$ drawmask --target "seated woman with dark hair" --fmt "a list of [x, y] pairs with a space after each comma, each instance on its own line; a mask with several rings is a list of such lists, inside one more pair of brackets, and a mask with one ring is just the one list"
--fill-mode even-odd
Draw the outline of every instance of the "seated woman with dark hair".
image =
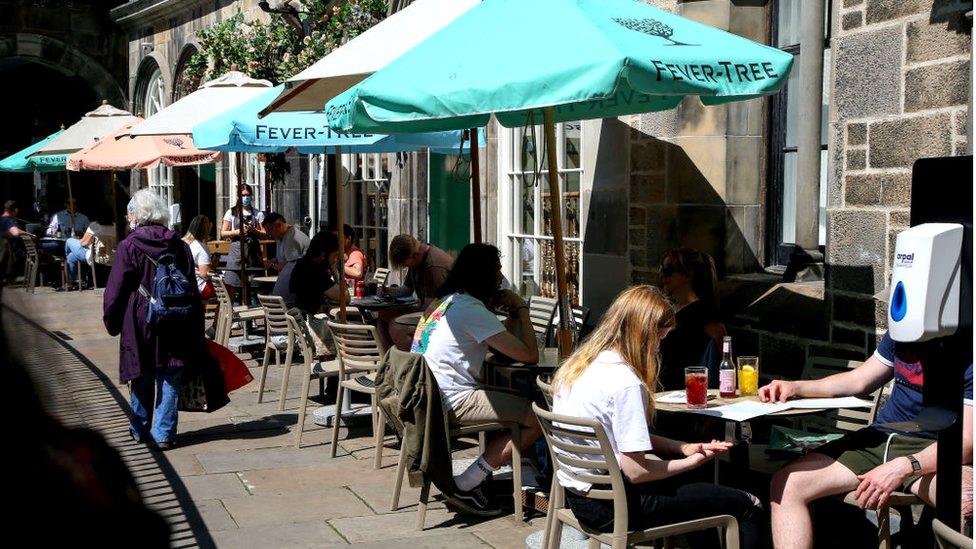
[[717, 290], [717, 277], [714, 262], [709, 254], [688, 248], [669, 250], [664, 257], [661, 268], [661, 279], [663, 289], [673, 302], [676, 312], [675, 316], [676, 324], [661, 344], [661, 362], [660, 383], [666, 389], [684, 389], [684, 368], [691, 366], [707, 366], [711, 385], [717, 384], [717, 370], [721, 357], [721, 345], [726, 329], [720, 318]]
[[[500, 421], [517, 422], [522, 426], [521, 441], [512, 441], [509, 434], [500, 434], [489, 442], [484, 453], [466, 470], [454, 478], [457, 490], [454, 495], [464, 507], [486, 516], [500, 513], [500, 509], [486, 497], [485, 487], [492, 472], [511, 459], [513, 442], [526, 449], [542, 434], [528, 399], [485, 386], [483, 382], [483, 363], [490, 347], [517, 361], [532, 363], [538, 362], [538, 349], [526, 302], [517, 294], [509, 290], [499, 290], [503, 279], [498, 248], [487, 244], [468, 244], [459, 254], [447, 279], [417, 327], [411, 351], [422, 353], [438, 385], [452, 424], [463, 425]], [[509, 315], [509, 330], [496, 316], [496, 309]]]

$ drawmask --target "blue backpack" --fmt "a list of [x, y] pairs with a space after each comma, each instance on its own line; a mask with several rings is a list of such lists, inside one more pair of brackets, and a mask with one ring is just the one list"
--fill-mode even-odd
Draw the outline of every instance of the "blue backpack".
[[176, 267], [176, 258], [171, 252], [166, 252], [156, 260], [150, 257], [146, 256], [156, 267], [152, 288], [150, 292], [140, 283], [139, 293], [149, 301], [146, 317], [147, 325], [152, 329], [165, 328], [171, 326], [176, 326], [189, 319], [200, 302], [196, 289], [195, 281], [191, 281]]

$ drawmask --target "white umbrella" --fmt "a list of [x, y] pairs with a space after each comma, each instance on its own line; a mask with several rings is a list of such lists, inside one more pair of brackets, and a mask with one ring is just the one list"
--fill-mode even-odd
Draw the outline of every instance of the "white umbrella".
[[321, 111], [324, 103], [370, 75], [422, 42], [477, 4], [481, 0], [417, 0], [354, 38], [314, 64], [287, 81], [285, 91], [261, 113], [262, 117], [272, 111]]
[[[108, 104], [107, 100], [103, 100], [101, 106], [87, 113], [77, 122], [66, 129], [62, 133], [34, 152], [31, 156], [40, 156], [54, 154], [70, 154], [78, 151], [94, 143], [103, 137], [115, 131], [125, 124], [139, 120], [131, 113]], [[70, 173], [66, 171], [68, 196], [73, 202], [73, 194]]]
[[272, 84], [266, 80], [257, 80], [235, 70], [231, 70], [223, 75], [204, 84], [198, 89], [149, 117], [144, 122], [133, 129], [130, 135], [191, 135], [193, 126], [211, 118], [214, 114], [235, 107], [267, 90]]

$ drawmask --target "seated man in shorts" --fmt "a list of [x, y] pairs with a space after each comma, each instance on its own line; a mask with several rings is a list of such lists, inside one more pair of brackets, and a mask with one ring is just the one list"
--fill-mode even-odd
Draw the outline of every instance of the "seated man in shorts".
[[[484, 453], [464, 472], [454, 477], [457, 490], [454, 495], [465, 507], [485, 516], [497, 515], [501, 511], [485, 494], [492, 471], [511, 460], [513, 442], [526, 449], [541, 435], [541, 429], [531, 409], [531, 402], [525, 398], [485, 386], [483, 382], [483, 365], [489, 346], [515, 360], [530, 363], [538, 362], [538, 348], [525, 300], [510, 290], [500, 290], [502, 279], [499, 249], [487, 244], [468, 244], [460, 253], [450, 274], [438, 293], [439, 298], [431, 304], [417, 329], [411, 351], [422, 353], [438, 385], [451, 423], [461, 425], [499, 421], [519, 423], [522, 427], [520, 441], [512, 441], [510, 434], [500, 434], [488, 443]], [[504, 311], [509, 317], [509, 329], [496, 316], [496, 310]]]
[[[873, 356], [856, 369], [817, 380], [775, 381], [759, 390], [760, 400], [783, 402], [794, 397], [839, 397], [871, 393], [894, 379], [894, 387], [890, 398], [870, 426], [830, 443], [795, 461], [774, 475], [771, 486], [771, 508], [774, 545], [779, 549], [813, 547], [813, 525], [808, 505], [816, 499], [853, 492], [859, 506], [873, 510], [883, 505], [893, 491], [911, 492], [934, 507], [935, 499], [937, 452], [937, 434], [932, 432], [903, 433], [883, 425], [916, 419], [922, 409], [923, 367], [929, 359], [925, 344], [896, 342], [886, 333]], [[953, 359], [967, 363], [963, 423], [963, 464], [972, 464], [972, 359], [968, 352], [961, 352]]]

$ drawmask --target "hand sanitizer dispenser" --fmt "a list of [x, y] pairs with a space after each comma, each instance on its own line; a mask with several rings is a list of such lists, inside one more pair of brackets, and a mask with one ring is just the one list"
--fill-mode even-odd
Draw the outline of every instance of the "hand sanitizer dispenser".
[[955, 223], [925, 223], [903, 231], [897, 236], [892, 275], [888, 318], [890, 335], [895, 341], [906, 342], [926, 341], [934, 338], [953, 334], [959, 325], [959, 306], [961, 254], [963, 235], [963, 226]]

